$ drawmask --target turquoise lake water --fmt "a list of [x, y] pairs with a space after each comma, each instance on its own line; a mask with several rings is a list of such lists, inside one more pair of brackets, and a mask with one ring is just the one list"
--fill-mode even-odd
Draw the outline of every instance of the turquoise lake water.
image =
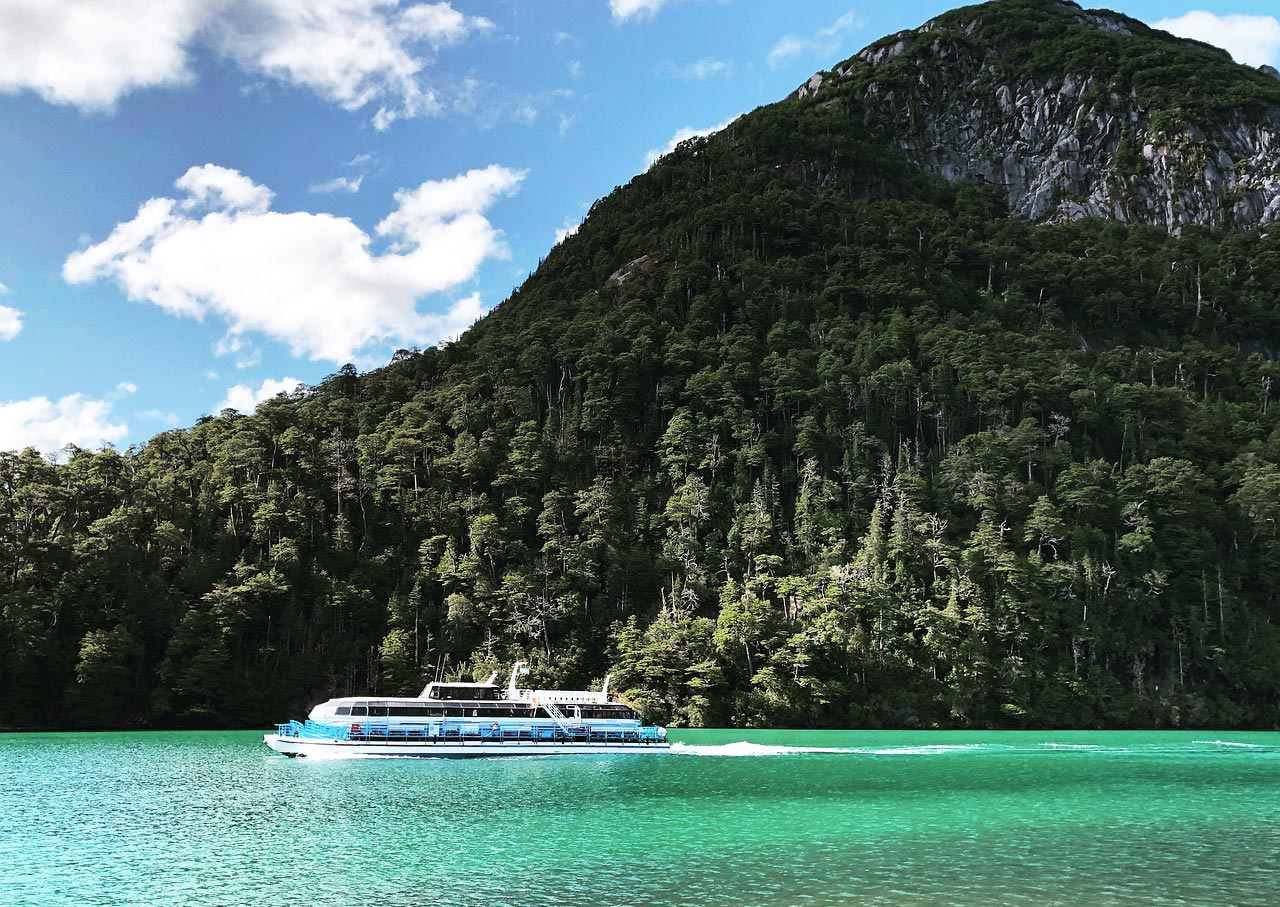
[[1280, 905], [1280, 733], [1040, 733], [675, 731], [674, 754], [469, 760], [289, 760], [265, 749], [259, 733], [0, 734], [0, 905], [335, 905], [494, 907], [501, 905], [931, 905], [1081, 905], [1207, 905]]

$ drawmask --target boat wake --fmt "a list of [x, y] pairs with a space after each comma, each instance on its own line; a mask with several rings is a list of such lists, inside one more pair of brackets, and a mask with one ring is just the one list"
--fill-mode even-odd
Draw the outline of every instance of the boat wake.
[[1073, 753], [1107, 755], [1155, 755], [1170, 756], [1221, 753], [1225, 750], [1273, 751], [1277, 748], [1260, 744], [1215, 740], [1197, 740], [1179, 745], [1159, 744], [1150, 746], [1110, 747], [1104, 745], [1060, 742], [1042, 742], [1019, 744], [985, 743], [940, 745], [912, 745], [869, 747], [838, 747], [771, 745], [743, 741], [712, 745], [673, 743], [669, 752], [675, 755], [717, 757], [791, 756], [809, 754], [837, 754], [871, 756], [918, 756], [960, 754], [986, 754], [1025, 755], [1057, 753]]
[[733, 743], [714, 745], [698, 745], [675, 742], [670, 747], [670, 754], [701, 756], [719, 756], [726, 757], [791, 755], [807, 753], [857, 753], [865, 751], [857, 748], [787, 746], [759, 744], [742, 741]]
[[896, 747], [834, 747], [770, 745], [740, 741], [732, 743], [715, 745], [699, 745], [676, 742], [672, 744], [670, 753], [682, 755], [733, 757], [756, 756], [782, 756], [815, 753], [821, 754], [882, 755], [934, 755], [952, 752], [977, 752], [995, 750], [1007, 751], [1015, 748], [1005, 746], [984, 744], [904, 746]]

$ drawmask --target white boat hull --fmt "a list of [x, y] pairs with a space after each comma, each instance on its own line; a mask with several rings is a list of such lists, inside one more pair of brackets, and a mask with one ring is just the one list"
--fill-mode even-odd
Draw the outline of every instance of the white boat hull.
[[669, 742], [600, 743], [511, 740], [500, 742], [482, 740], [398, 741], [356, 741], [283, 737], [278, 734], [265, 734], [264, 743], [273, 750], [285, 755], [327, 759], [357, 757], [397, 757], [444, 758], [652, 753], [665, 753], [670, 751]]

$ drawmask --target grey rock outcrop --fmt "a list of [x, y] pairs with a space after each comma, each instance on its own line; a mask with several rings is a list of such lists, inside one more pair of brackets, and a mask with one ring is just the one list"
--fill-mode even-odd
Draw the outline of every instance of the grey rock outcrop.
[[[859, 74], [865, 120], [873, 135], [899, 148], [911, 162], [951, 179], [968, 178], [1002, 187], [1011, 212], [1032, 221], [1053, 222], [1096, 216], [1154, 224], [1175, 231], [1188, 224], [1246, 228], [1280, 222], [1280, 105], [1269, 110], [1231, 113], [1204, 127], [1150, 115], [1133, 92], [1121, 95], [1086, 71], [1053, 77], [1009, 76], [1017, 68], [1002, 66], [998, 48], [979, 55], [963, 40], [967, 26], [950, 21], [948, 30], [935, 30], [935, 20], [912, 32], [900, 33], [868, 47], [854, 59], [866, 64]], [[1090, 27], [1127, 35], [1130, 21], [1109, 12], [1072, 9], [1071, 16]], [[853, 65], [812, 77], [796, 94], [800, 98], [835, 91], [854, 69]], [[906, 50], [922, 42], [926, 51], [903, 60]]]

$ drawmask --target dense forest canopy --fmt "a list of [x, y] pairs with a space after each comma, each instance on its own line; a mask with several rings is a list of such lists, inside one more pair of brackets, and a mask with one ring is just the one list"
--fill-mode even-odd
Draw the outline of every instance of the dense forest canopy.
[[815, 726], [1274, 726], [1280, 719], [1280, 365], [1280, 235], [1187, 228], [1180, 232], [1099, 220], [1039, 226], [1008, 217], [994, 191], [921, 173], [867, 136], [853, 88], [761, 107], [717, 136], [688, 143], [604, 200], [511, 298], [452, 345], [398, 354], [388, 366], [362, 375], [347, 367], [311, 390], [158, 435], [137, 450], [71, 451], [56, 465], [32, 450], [0, 456], [0, 724], [11, 726], [249, 726], [281, 720], [328, 695], [416, 692], [430, 675], [481, 676], [518, 658], [532, 661], [538, 685], [598, 683], [604, 676], [651, 720], [673, 724]]

